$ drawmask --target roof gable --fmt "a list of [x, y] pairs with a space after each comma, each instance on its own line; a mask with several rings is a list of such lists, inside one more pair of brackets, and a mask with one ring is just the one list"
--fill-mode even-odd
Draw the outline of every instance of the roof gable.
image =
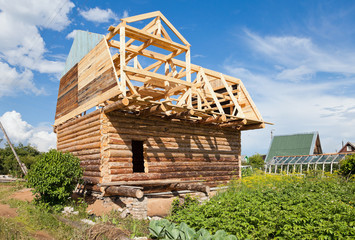
[[290, 135], [286, 135], [274, 136], [271, 142], [268, 154], [266, 160], [267, 161], [271, 160], [275, 156], [285, 156], [306, 155], [310, 155], [316, 153], [322, 153], [320, 141], [319, 137], [318, 132], [312, 132], [310, 133], [296, 134]]
[[76, 30], [75, 32], [75, 36], [70, 51], [66, 60], [64, 71], [63, 70], [62, 76], [63, 76], [76, 64], [95, 47], [104, 37], [104, 35], [94, 33], [80, 30]]

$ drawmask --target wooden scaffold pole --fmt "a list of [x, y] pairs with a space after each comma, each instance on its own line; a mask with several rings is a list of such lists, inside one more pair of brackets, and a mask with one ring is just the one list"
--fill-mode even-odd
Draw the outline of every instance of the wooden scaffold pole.
[[1, 122], [0, 123], [0, 128], [1, 128], [8, 143], [13, 152], [16, 159], [21, 169], [25, 176], [26, 175], [27, 175], [28, 170], [27, 169], [27, 168], [20, 160], [10, 140]]

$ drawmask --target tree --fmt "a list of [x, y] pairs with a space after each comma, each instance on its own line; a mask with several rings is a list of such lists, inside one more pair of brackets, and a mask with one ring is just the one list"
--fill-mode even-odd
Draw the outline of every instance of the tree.
[[349, 179], [355, 175], [355, 154], [351, 154], [353, 155], [347, 155], [340, 163], [340, 169], [339, 173], [346, 178], [347, 181]]
[[[6, 143], [4, 148], [0, 148], [0, 174], [10, 174], [14, 176], [23, 176], [23, 174], [20, 167], [17, 162], [13, 153], [9, 145]], [[14, 148], [22, 163], [24, 163], [28, 169], [32, 166], [31, 165], [37, 161], [41, 155], [41, 154], [36, 148], [31, 146], [31, 145], [24, 146], [24, 145], [20, 143], [17, 147], [15, 145]]]
[[258, 154], [253, 155], [249, 157], [249, 161], [250, 165], [254, 168], [259, 168], [259, 169], [263, 167], [264, 167], [264, 161], [262, 157], [262, 155], [261, 155], [257, 153]]

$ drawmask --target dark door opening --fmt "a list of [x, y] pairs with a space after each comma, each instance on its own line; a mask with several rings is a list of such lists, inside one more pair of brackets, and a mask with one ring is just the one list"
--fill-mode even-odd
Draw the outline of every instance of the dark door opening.
[[133, 172], [144, 172], [144, 165], [143, 146], [143, 141], [140, 141], [132, 140], [132, 149], [133, 157], [132, 161], [133, 165]]

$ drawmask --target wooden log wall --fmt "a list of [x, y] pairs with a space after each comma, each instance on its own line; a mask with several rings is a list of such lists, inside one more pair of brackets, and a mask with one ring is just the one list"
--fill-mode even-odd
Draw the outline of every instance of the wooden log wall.
[[[102, 113], [101, 121], [102, 123], [101, 130], [103, 143], [101, 151], [102, 161], [102, 169], [103, 182], [145, 180], [151, 180], [175, 178], [179, 178], [185, 180], [205, 180], [211, 185], [217, 185], [218, 183], [227, 181], [234, 177], [240, 177], [240, 131], [233, 129], [224, 129], [213, 126], [204, 126], [188, 123], [173, 122], [159, 119], [160, 118], [147, 118], [135, 116], [131, 114], [126, 114], [115, 111], [106, 114]], [[132, 140], [143, 141], [144, 151], [144, 157], [145, 173], [133, 173], [132, 154]]]
[[84, 169], [84, 179], [94, 184], [99, 183], [101, 179], [101, 173], [100, 169], [101, 165], [101, 157], [100, 153], [101, 147], [100, 118], [100, 114], [99, 109], [82, 117], [70, 120], [63, 124], [57, 127], [57, 149], [64, 152], [71, 152], [81, 160], [81, 165]]

